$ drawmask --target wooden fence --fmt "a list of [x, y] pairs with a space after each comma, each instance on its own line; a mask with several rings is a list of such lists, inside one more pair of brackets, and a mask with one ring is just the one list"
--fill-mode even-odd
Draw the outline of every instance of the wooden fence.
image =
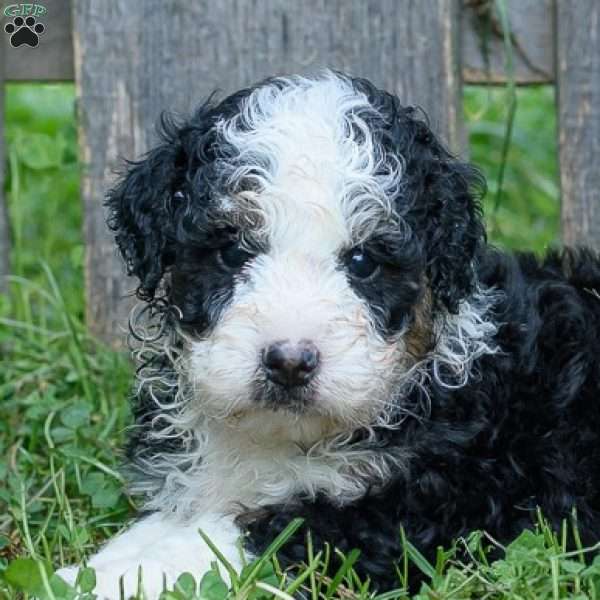
[[[423, 105], [437, 130], [457, 153], [465, 150], [462, 110], [462, 83], [501, 83], [506, 81], [506, 54], [493, 0], [145, 0], [61, 0], [44, 0], [46, 29], [38, 48], [11, 47], [4, 32], [0, 70], [0, 87], [4, 81], [76, 81], [86, 249], [87, 322], [95, 333], [113, 343], [118, 337], [130, 304], [123, 300], [134, 284], [126, 278], [104, 223], [102, 200], [122, 157], [137, 157], [155, 142], [154, 123], [163, 108], [186, 111], [216, 88], [227, 93], [271, 74], [314, 71], [326, 65], [369, 78], [379, 85], [398, 93], [404, 102]], [[565, 243], [600, 245], [600, 0], [506, 0], [514, 55], [514, 78], [519, 85], [550, 83], [557, 85], [557, 100], [562, 201], [562, 233]], [[8, 227], [5, 208], [0, 199], [0, 274], [8, 270]]]

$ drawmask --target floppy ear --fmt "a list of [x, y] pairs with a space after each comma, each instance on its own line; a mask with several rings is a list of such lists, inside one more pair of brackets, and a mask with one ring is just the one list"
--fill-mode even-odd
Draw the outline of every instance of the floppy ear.
[[423, 120], [414, 118], [414, 109], [407, 108], [401, 121], [405, 138], [400, 148], [405, 151], [405, 158], [407, 185], [405, 191], [409, 198], [414, 228], [421, 237], [426, 257], [426, 271], [435, 302], [440, 303], [450, 312], [457, 313], [460, 301], [473, 292], [476, 283], [474, 263], [478, 250], [485, 241], [485, 232], [479, 200], [485, 192], [485, 180], [476, 168], [453, 157], [436, 138]]
[[183, 180], [185, 156], [174, 126], [166, 124], [163, 118], [163, 143], [148, 153], [142, 160], [129, 163], [126, 173], [108, 195], [105, 203], [108, 209], [108, 226], [115, 234], [116, 242], [127, 266], [128, 274], [136, 276], [139, 280], [137, 294], [140, 299], [152, 300], [165, 270], [173, 263], [174, 221], [172, 211], [172, 200]]

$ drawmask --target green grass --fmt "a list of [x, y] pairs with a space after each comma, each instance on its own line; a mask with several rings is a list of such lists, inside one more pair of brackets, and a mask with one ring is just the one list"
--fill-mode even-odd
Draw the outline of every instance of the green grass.
[[508, 98], [505, 89], [467, 87], [465, 93], [465, 112], [467, 119], [472, 162], [481, 167], [488, 181], [489, 191], [484, 201], [484, 210], [491, 242], [505, 248], [534, 250], [539, 253], [556, 244], [558, 239], [560, 205], [559, 196], [556, 126], [556, 116], [553, 87], [548, 86], [517, 89], [517, 109], [512, 137], [508, 153], [502, 196], [497, 203], [497, 183], [505, 132]]
[[[72, 85], [56, 86], [9, 86], [6, 102], [8, 153], [7, 190], [15, 245], [11, 295], [0, 302], [0, 495], [0, 598], [37, 597], [73, 598], [75, 592], [60, 582], [51, 569], [87, 557], [102, 540], [116, 533], [133, 513], [133, 502], [122, 493], [118, 450], [130, 418], [126, 401], [133, 371], [127, 360], [90, 337], [84, 325], [81, 223]], [[495, 182], [503, 148], [505, 92], [470, 88], [466, 91], [465, 108], [469, 124], [472, 159], [482, 167], [491, 185], [486, 204], [492, 242], [508, 247], [532, 248], [539, 253], [557, 240], [558, 196], [553, 96], [548, 88], [520, 90], [513, 142], [509, 151], [502, 201], [495, 206]], [[406, 598], [406, 570], [410, 560], [430, 578], [416, 598], [553, 598], [600, 598], [600, 557], [585, 563], [582, 556], [595, 548], [568, 553], [566, 539], [578, 539], [568, 523], [561, 532], [552, 533], [541, 520], [536, 533], [526, 532], [505, 549], [501, 560], [489, 563], [487, 548], [498, 548], [493, 540], [478, 532], [439, 553], [436, 564], [428, 564], [406, 540], [405, 559], [398, 565], [398, 591], [378, 598]], [[168, 598], [296, 598], [301, 588], [309, 598], [373, 598], [372, 584], [359, 579], [353, 569], [356, 553], [346, 556], [339, 571], [331, 567], [334, 549], [314, 554], [308, 541], [308, 560], [294, 580], [278, 567], [276, 547], [284, 542], [289, 530], [258, 560], [233, 577], [232, 591], [220, 579], [225, 566], [215, 567], [208, 573], [182, 577]], [[94, 577], [91, 569], [80, 572], [81, 597], [91, 599]], [[460, 562], [457, 551], [466, 549], [474, 560], [467, 565]]]

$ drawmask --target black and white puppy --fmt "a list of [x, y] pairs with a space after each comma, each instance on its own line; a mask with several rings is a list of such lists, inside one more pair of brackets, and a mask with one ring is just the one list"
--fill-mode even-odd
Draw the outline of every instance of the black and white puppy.
[[[122, 575], [126, 592], [135, 592], [140, 565], [147, 597], [153, 598], [183, 570], [201, 575], [215, 559], [197, 532], [201, 527], [231, 563], [240, 566], [239, 537], [249, 558], [261, 551], [293, 517], [304, 517], [305, 525], [278, 555], [284, 565], [303, 560], [306, 529], [316, 544], [363, 551], [359, 567], [381, 589], [397, 584], [395, 565], [402, 556], [399, 527], [425, 555], [474, 529], [485, 529], [502, 542], [533, 525], [537, 506], [556, 526], [576, 508], [583, 542], [600, 540], [600, 262], [588, 251], [555, 253], [540, 261], [530, 255], [507, 256], [487, 246], [478, 201], [485, 185], [477, 169], [454, 158], [435, 137], [420, 113], [367, 81], [328, 71], [315, 78], [273, 78], [216, 103], [208, 101], [185, 123], [164, 122], [163, 143], [134, 164], [108, 197], [109, 223], [146, 307], [131, 318], [140, 364], [133, 431], [129, 448], [131, 491], [145, 496], [145, 515], [92, 558], [101, 597], [117, 598]], [[74, 569], [61, 571], [72, 580]]]

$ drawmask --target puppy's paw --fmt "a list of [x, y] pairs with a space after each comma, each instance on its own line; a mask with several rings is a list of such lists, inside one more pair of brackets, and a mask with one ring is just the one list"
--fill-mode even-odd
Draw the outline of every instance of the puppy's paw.
[[60, 576], [65, 582], [74, 587], [79, 569], [78, 567], [71, 566], [73, 567], [65, 567], [60, 569], [56, 571], [56, 574]]
[[[145, 560], [135, 561], [116, 561], [104, 563], [100, 566], [93, 567], [96, 577], [96, 585], [93, 592], [97, 596], [97, 600], [119, 600], [123, 589], [123, 599], [138, 596], [138, 590], [143, 591], [143, 597], [147, 600], [157, 600], [165, 586], [172, 587], [176, 578], [169, 566], [154, 560]], [[69, 584], [75, 586], [78, 570], [77, 566], [58, 569], [57, 574]]]

